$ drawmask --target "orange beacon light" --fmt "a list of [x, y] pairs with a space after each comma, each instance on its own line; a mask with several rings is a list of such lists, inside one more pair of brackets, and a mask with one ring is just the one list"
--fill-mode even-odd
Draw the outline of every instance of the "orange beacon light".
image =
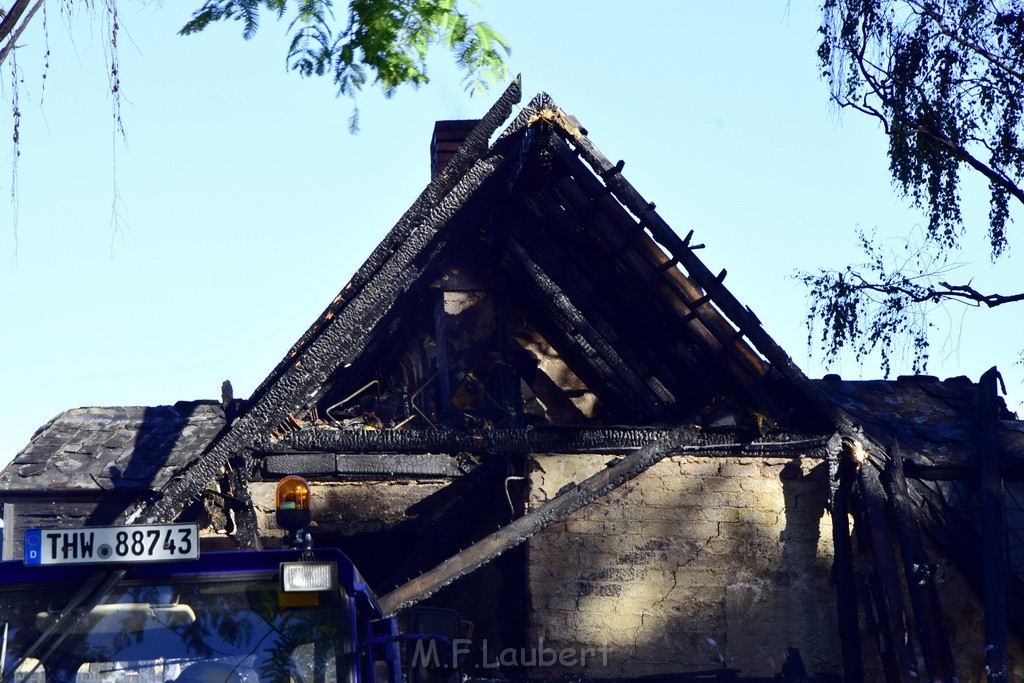
[[302, 477], [292, 475], [284, 478], [278, 483], [276, 494], [276, 517], [278, 525], [289, 532], [295, 532], [303, 529], [309, 525], [312, 520], [312, 514], [310, 506], [310, 486]]

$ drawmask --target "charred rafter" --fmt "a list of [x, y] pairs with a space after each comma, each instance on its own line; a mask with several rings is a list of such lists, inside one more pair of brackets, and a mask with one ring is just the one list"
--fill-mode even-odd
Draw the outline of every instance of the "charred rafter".
[[640, 417], [649, 419], [663, 412], [665, 403], [645, 382], [612, 343], [595, 328], [594, 324], [515, 240], [510, 240], [506, 250], [506, 258], [510, 263], [510, 271], [521, 278], [548, 309], [549, 318], [565, 338], [569, 339], [605, 383], [616, 388], [628, 403], [634, 404]]
[[[627, 313], [617, 308], [616, 319], [642, 315], [647, 321], [631, 326], [637, 330], [643, 330], [649, 340], [658, 340], [662, 346], [651, 348], [651, 354], [677, 358], [682, 361], [679, 371], [686, 370], [688, 382], [674, 381], [671, 373], [657, 373], [676, 396], [691, 394], [714, 395], [714, 387], [722, 384], [721, 380], [737, 388], [737, 394], [750, 396], [754, 405], [771, 405], [771, 399], [759, 392], [757, 379], [742, 367], [694, 315], [693, 308], [668, 289], [664, 279], [635, 249], [615, 247], [622, 239], [623, 228], [606, 217], [605, 213], [593, 207], [583, 215], [576, 203], [587, 201], [581, 194], [574, 200], [554, 199], [533, 212], [538, 218], [551, 211], [551, 203], [560, 201], [565, 208], [560, 220], [580, 235], [588, 238], [587, 246], [575, 245], [575, 251], [600, 254], [607, 265], [607, 272], [618, 272], [625, 269], [635, 276], [615, 283], [623, 289], [622, 296], [629, 301]], [[563, 194], [579, 195], [573, 180], [565, 180]], [[629, 346], [642, 351], [648, 343], [635, 337], [629, 338]], [[529, 198], [528, 203], [544, 202], [542, 195]], [[577, 278], [567, 276], [566, 281], [575, 282]], [[620, 329], [632, 327], [620, 322]], [[602, 300], [601, 305], [607, 308], [608, 300]], [[595, 266], [603, 261], [595, 258]], [[550, 230], [556, 236], [560, 231]], [[574, 247], [566, 245], [567, 251]]]
[[[530, 452], [535, 453], [626, 453], [646, 446], [664, 437], [673, 430], [662, 428], [559, 428], [489, 429], [475, 432], [449, 430], [394, 430], [350, 431], [327, 429], [310, 429], [287, 434], [277, 441], [265, 441], [255, 446], [254, 453], [261, 454], [326, 452], [331, 453], [469, 453], [474, 454]], [[812, 435], [786, 434], [773, 434], [768, 437], [750, 440], [731, 432], [713, 432], [691, 426], [691, 430], [706, 445], [723, 447], [712, 454], [739, 455], [758, 453], [769, 455], [799, 455], [803, 457], [822, 458], [826, 438]], [[735, 443], [745, 444], [741, 450], [734, 448]]]
[[[745, 396], [755, 405], [779, 419], [785, 416], [776, 399], [763, 390], [765, 369], [763, 363], [742, 340], [734, 328], [712, 307], [706, 305], [707, 297], [676, 268], [663, 270], [660, 265], [669, 260], [642, 230], [636, 230], [636, 222], [610, 197], [595, 198], [580, 191], [577, 178], [560, 181], [558, 185], [570, 210], [585, 211], [591, 207], [586, 220], [589, 230], [608, 253], [614, 254], [619, 263], [644, 284], [646, 305], [658, 307], [657, 317], [664, 319], [674, 330], [667, 339], [690, 339], [704, 360], [689, 364], [693, 373], [705, 372], [702, 368], [711, 369], [707, 384], [715, 384], [716, 374], [739, 395]], [[606, 203], [614, 204], [620, 214], [617, 223], [608, 217]], [[590, 175], [589, 182], [599, 182], [577, 162], [577, 173]], [[601, 208], [593, 206], [593, 202], [601, 202]]]
[[[686, 322], [697, 321], [689, 327], [716, 356], [726, 358], [739, 365], [750, 378], [759, 379], [764, 376], [766, 368], [763, 362], [741, 338], [741, 334], [728, 320], [712, 307], [708, 306], [704, 288], [693, 283], [677, 268], [663, 269], [664, 262], [681, 260], [678, 254], [665, 255], [646, 233], [650, 228], [648, 220], [634, 218], [622, 205], [616, 197], [610, 196], [612, 186], [603, 184], [575, 155], [560, 139], [552, 138], [548, 145], [561, 163], [565, 164], [572, 174], [572, 180], [564, 180], [557, 185], [567, 201], [581, 207], [600, 203], [596, 211], [597, 227], [603, 228], [603, 236], [609, 249], [621, 255], [634, 272], [649, 274], [650, 284], [675, 296], [684, 308], [675, 312], [682, 315]], [[618, 174], [608, 177], [624, 182]], [[689, 252], [693, 247], [687, 244], [684, 248]], [[644, 207], [653, 214], [649, 204]]]
[[[608, 175], [608, 187], [621, 204], [634, 214], [650, 233], [654, 240], [665, 249], [670, 258], [676, 258], [687, 274], [687, 278], [708, 295], [724, 316], [735, 324], [737, 333], [749, 339], [753, 345], [796, 391], [791, 397], [795, 400], [805, 400], [813, 411], [836, 426], [842, 434], [862, 440], [873, 458], [884, 458], [884, 449], [877, 442], [865, 437], [856, 420], [839, 407], [796, 366], [788, 355], [763, 328], [757, 316], [736, 298], [693, 252], [693, 247], [679, 237], [659, 214], [620, 173]], [[614, 167], [586, 136], [556, 128], [574, 147], [576, 151], [597, 174], [605, 174]], [[556, 154], [560, 148], [553, 145]]]
[[[630, 282], [610, 284], [608, 273], [613, 272], [614, 262], [604, 253], [582, 237], [586, 233], [573, 217], [556, 214], [556, 201], [541, 191], [524, 200], [527, 207], [537, 206], [526, 215], [517, 219], [514, 224], [517, 243], [526, 251], [529, 257], [548, 273], [591, 320], [596, 330], [616, 346], [620, 353], [638, 372], [667, 405], [676, 404], [677, 397], [666, 387], [685, 388], [692, 392], [693, 386], [686, 387], [683, 379], [665, 361], [665, 355], [654, 346], [671, 338], [662, 316], [649, 315], [649, 309], [644, 306], [644, 298]], [[586, 253], [586, 267], [579, 266], [573, 254]], [[538, 224], [546, 229], [537, 230]]]

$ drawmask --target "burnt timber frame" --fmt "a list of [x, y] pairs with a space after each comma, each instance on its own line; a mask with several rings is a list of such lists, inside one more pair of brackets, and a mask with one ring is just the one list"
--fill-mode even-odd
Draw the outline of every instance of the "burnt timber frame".
[[864, 683], [863, 663], [857, 601], [857, 584], [854, 569], [854, 557], [852, 541], [848, 520], [851, 512], [852, 489], [856, 475], [854, 464], [850, 459], [842, 457], [842, 443], [839, 435], [833, 435], [827, 446], [831, 492], [829, 510], [832, 518], [834, 558], [833, 569], [833, 580], [836, 590], [838, 626], [841, 646], [844, 677], [845, 683]]
[[[141, 515], [144, 523], [173, 520], [210, 480], [218, 476], [232, 454], [246, 451], [294, 414], [313, 404], [329, 377], [356, 360], [383, 322], [398, 294], [416, 286], [425, 286], [424, 254], [436, 254], [458, 236], [449, 233], [438, 241], [438, 232], [458, 212], [471, 211], [472, 196], [487, 182], [513, 188], [525, 153], [536, 136], [515, 134], [539, 121], [544, 126], [556, 111], [554, 130], [566, 135], [626, 208], [639, 217], [659, 242], [672, 246], [672, 259], [688, 267], [691, 277], [727, 315], [732, 307], [742, 310], [741, 331], [752, 339], [769, 337], [721, 284], [667, 225], [583, 135], [578, 125], [564, 116], [547, 96], [538, 96], [519, 116], [486, 154], [488, 138], [510, 114], [512, 105], [520, 100], [521, 91], [518, 79], [506, 90], [456, 154], [321, 317], [253, 395], [246, 410], [191, 467], [165, 485], [161, 498]], [[742, 337], [722, 316], [701, 305], [693, 308], [697, 320], [703, 316], [709, 326], [728, 329], [727, 336]], [[764, 372], [764, 362], [747, 353], [753, 377]], [[519, 163], [503, 164], [514, 157]]]
[[[657, 442], [677, 430], [664, 428], [625, 428], [607, 427], [585, 428], [556, 428], [493, 429], [474, 432], [451, 430], [378, 430], [370, 431], [310, 430], [289, 433], [276, 442], [263, 441], [254, 447], [254, 452], [265, 454], [312, 452], [341, 453], [452, 453], [494, 454], [527, 452], [544, 453], [626, 453]], [[735, 444], [743, 444], [742, 454], [790, 454], [798, 451], [805, 457], [824, 457], [822, 449], [829, 438], [812, 435], [777, 433], [769, 437], [754, 439], [726, 431], [709, 431], [694, 427], [686, 427], [702, 434], [703, 443], [736, 455]]]
[[866, 465], [858, 471], [857, 480], [862, 506], [859, 524], [863, 527], [858, 535], [865, 541], [872, 560], [872, 568], [865, 592], [873, 604], [865, 604], [865, 609], [876, 612], [879, 624], [878, 642], [887, 682], [912, 683], [918, 679], [916, 657], [909, 628], [909, 621], [905, 613], [897, 563], [892, 544], [886, 513], [886, 498], [876, 469]]

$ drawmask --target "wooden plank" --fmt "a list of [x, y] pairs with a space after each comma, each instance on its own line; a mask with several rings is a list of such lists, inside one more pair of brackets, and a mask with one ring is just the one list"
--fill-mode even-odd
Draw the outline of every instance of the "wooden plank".
[[978, 412], [978, 459], [982, 530], [982, 580], [985, 609], [985, 640], [986, 666], [989, 683], [1004, 683], [1009, 680], [1007, 640], [1007, 561], [1003, 481], [1001, 476], [998, 437], [997, 381], [1002, 379], [994, 366], [984, 373], [979, 382], [980, 386]]
[[923, 657], [932, 683], [951, 683], [956, 680], [955, 665], [950, 640], [946, 628], [932, 565], [921, 537], [903, 468], [903, 455], [899, 445], [894, 443], [890, 451], [891, 458], [882, 477], [882, 482], [888, 496], [898, 536], [904, 575], [914, 614], [914, 619]]
[[858, 486], [862, 505], [861, 522], [864, 526], [863, 533], [868, 540], [872, 559], [872, 579], [877, 591], [877, 609], [881, 635], [882, 657], [887, 681], [902, 683], [915, 683], [918, 679], [916, 659], [908, 627], [899, 575], [899, 569], [893, 549], [886, 512], [885, 495], [876, 469], [869, 463], [863, 463], [858, 472]]
[[367, 454], [303, 453], [296, 454], [268, 455], [262, 459], [263, 475], [268, 477], [283, 476], [294, 474], [302, 476], [315, 475], [321, 478], [335, 476], [346, 478], [375, 479], [406, 478], [458, 478], [474, 467], [460, 464], [459, 460], [449, 454], [403, 454], [391, 453]]
[[392, 591], [379, 600], [385, 615], [390, 615], [423, 599], [523, 542], [536, 533], [566, 518], [571, 514], [639, 475], [666, 457], [678, 454], [699, 452], [707, 447], [700, 432], [687, 428], [677, 428], [656, 442], [645, 447], [570, 488], [536, 509], [524, 515], [446, 560], [432, 569]]
[[863, 683], [864, 679], [862, 650], [857, 603], [857, 588], [853, 562], [853, 551], [849, 525], [850, 500], [855, 474], [852, 460], [842, 457], [841, 440], [837, 435], [828, 445], [830, 480], [833, 484], [830, 510], [832, 519], [834, 556], [833, 563], [833, 574], [836, 591], [837, 611], [844, 679], [845, 683]]

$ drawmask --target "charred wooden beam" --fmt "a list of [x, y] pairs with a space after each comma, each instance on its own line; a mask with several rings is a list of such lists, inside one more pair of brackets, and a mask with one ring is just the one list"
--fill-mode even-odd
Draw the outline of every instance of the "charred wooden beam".
[[461, 477], [476, 466], [467, 459], [435, 453], [407, 454], [384, 453], [376, 454], [294, 453], [290, 454], [269, 455], [262, 458], [262, 474], [268, 478], [277, 478], [292, 474], [307, 476], [367, 479], [412, 478], [416, 479], [449, 478]]
[[[681, 302], [688, 305], [689, 310], [720, 346], [739, 362], [755, 377], [763, 376], [766, 370], [764, 363], [740, 337], [738, 330], [713, 308], [694, 305], [706, 295], [676, 268], [662, 271], [662, 266], [669, 261], [682, 262], [680, 254], [675, 253], [665, 254], [642, 230], [633, 237], [631, 252], [642, 254], [647, 264], [654, 266], [651, 270]], [[551, 147], [555, 150], [556, 155], [574, 171], [573, 176], [579, 186], [592, 194], [604, 187], [561, 142], [552, 141]], [[624, 209], [617, 197], [606, 197], [601, 204], [612, 215], [617, 215], [620, 226], [616, 233], [634, 233], [630, 228], [637, 225], [637, 220]], [[646, 215], [658, 215], [645, 203], [643, 215], [637, 214], [639, 224], [648, 227]], [[558, 184], [559, 189], [572, 195], [578, 195], [578, 188], [565, 182]], [[686, 251], [691, 254], [694, 247], [688, 245]], [[620, 176], [616, 176], [616, 182], [625, 182]], [[721, 285], [721, 280], [714, 278], [716, 284]]]
[[[259, 455], [319, 453], [470, 453], [474, 454], [535, 453], [593, 454], [598, 453], [627, 453], [643, 448], [664, 438], [675, 430], [642, 427], [572, 428], [542, 428], [496, 429], [471, 432], [451, 430], [387, 430], [353, 431], [325, 429], [310, 429], [287, 434], [277, 441], [259, 443], [253, 451]], [[700, 436], [708, 447], [701, 455], [720, 456], [756, 454], [782, 456], [793, 455], [822, 459], [827, 437], [786, 433], [772, 434], [762, 439], [751, 440], [731, 432], [705, 431], [693, 426], [682, 427]]]
[[956, 681], [955, 662], [949, 637], [945, 624], [934, 573], [934, 568], [925, 549], [913, 508], [903, 468], [903, 454], [898, 444], [894, 444], [890, 451], [891, 458], [883, 474], [882, 483], [887, 493], [898, 536], [905, 580], [910, 598], [920, 645], [930, 681], [948, 683]]
[[845, 683], [862, 683], [864, 679], [863, 663], [857, 604], [857, 588], [853, 562], [853, 552], [849, 526], [850, 498], [855, 475], [852, 460], [842, 457], [840, 436], [836, 435], [828, 444], [828, 461], [832, 490], [830, 510], [832, 519], [834, 556], [833, 563], [833, 579], [836, 590], [838, 624], [841, 647], [844, 679]]
[[[910, 479], [919, 479], [925, 481], [976, 481], [978, 474], [978, 467], [974, 464], [938, 464], [932, 465], [914, 462], [909, 460], [904, 462], [905, 476]], [[1000, 457], [1000, 472], [1004, 482], [1019, 482], [1024, 481], [1024, 464], [1005, 457]]]
[[678, 428], [656, 442], [652, 443], [572, 487], [535, 509], [446, 560], [432, 569], [387, 594], [380, 599], [381, 608], [385, 615], [390, 615], [429, 596], [461, 577], [471, 572], [548, 527], [563, 520], [576, 511], [636, 477], [667, 456], [688, 453], [698, 453], [707, 448], [701, 432], [687, 428]]
[[227, 489], [226, 494], [238, 503], [232, 511], [233, 526], [232, 533], [240, 549], [260, 550], [262, 545], [259, 533], [257, 517], [254, 504], [248, 490], [248, 482], [251, 478], [252, 466], [247, 456], [243, 454], [229, 460], [230, 468], [226, 478]]
[[532, 260], [526, 250], [514, 240], [510, 239], [506, 251], [506, 257], [513, 262], [513, 271], [524, 276], [542, 296], [556, 322], [564, 335], [582, 347], [590, 362], [607, 383], [618, 388], [639, 410], [640, 415], [657, 416], [664, 406], [663, 402], [623, 358], [613, 345], [596, 330], [594, 326], [544, 270]]
[[[541, 192], [537, 192], [524, 199], [527, 205], [537, 204], [537, 208], [515, 223], [519, 244], [527, 250], [531, 258], [552, 277], [558, 280], [559, 285], [573, 301], [577, 301], [597, 330], [610, 341], [623, 340], [615, 346], [628, 364], [650, 383], [652, 379], [659, 378], [653, 389], [665, 404], [675, 404], [677, 397], [664, 389], [663, 385], [682, 386], [676, 370], [670, 367], [651, 346], [651, 339], [661, 339], [667, 328], [659, 317], [646, 315], [636, 306], [615, 305], [618, 297], [608, 297], [605, 261], [599, 259], [594, 249], [587, 249], [581, 239], [570, 239], [563, 224], [569, 221], [571, 233], [577, 224], [571, 216], [557, 216], [555, 200]], [[584, 268], [578, 267], [574, 261], [579, 258], [582, 246], [586, 255]], [[637, 293], [631, 298], [641, 304], [644, 298]], [[525, 233], [530, 235], [529, 243], [521, 238]], [[548, 229], [536, 230], [538, 222]], [[615, 288], [625, 287], [620, 282]]]
[[984, 373], [979, 382], [980, 386], [978, 413], [978, 459], [982, 530], [982, 553], [981, 557], [985, 611], [985, 645], [986, 667], [989, 683], [1004, 683], [1009, 680], [1007, 640], [1007, 561], [1003, 481], [1001, 476], [998, 437], [999, 421], [997, 383], [1002, 378], [994, 367]]
[[[619, 243], [622, 232], [636, 226], [636, 222], [614, 197], [603, 197], [602, 208], [612, 215], [618, 214], [618, 225], [613, 225], [601, 212], [595, 211], [587, 226], [621, 262], [641, 276], [646, 273], [652, 280], [646, 284], [657, 289], [669, 306], [669, 314], [678, 320], [677, 328], [689, 339], [695, 339], [705, 355], [723, 368], [722, 375], [736, 391], [748, 395], [749, 400], [777, 418], [783, 417], [784, 412], [762, 387], [761, 379], [766, 375], [766, 365], [743, 340], [736, 328], [729, 324], [713, 306], [706, 306], [709, 297], [691, 282], [676, 268], [666, 271], [659, 270], [665, 262], [671, 260], [646, 234], [637, 234], [624, 249]], [[590, 200], [577, 186], [590, 186], [588, 192], [595, 193], [603, 186], [561, 142], [552, 146], [562, 160], [571, 164], [574, 171], [573, 179], [560, 181], [556, 184], [570, 205]]]
[[877, 590], [876, 605], [881, 633], [882, 658], [887, 680], [891, 682], [912, 683], [918, 679], [916, 660], [909, 632], [899, 577], [899, 571], [892, 544], [886, 512], [886, 499], [877, 471], [870, 463], [865, 463], [858, 471], [858, 485], [862, 506], [861, 523], [865, 528], [861, 531], [868, 540], [872, 557], [872, 584]]

